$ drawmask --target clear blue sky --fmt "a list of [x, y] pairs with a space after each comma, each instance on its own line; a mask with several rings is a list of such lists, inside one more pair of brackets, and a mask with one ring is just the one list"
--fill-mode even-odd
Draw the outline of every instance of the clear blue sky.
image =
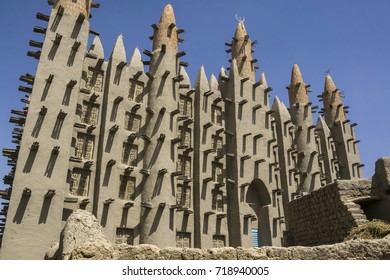
[[[348, 119], [359, 124], [356, 129], [357, 136], [361, 141], [359, 148], [362, 162], [366, 165], [364, 172], [365, 177], [371, 177], [374, 172], [374, 163], [379, 156], [390, 156], [390, 117], [390, 82], [390, 0], [325, 0], [234, 0], [174, 0], [170, 1], [152, 0], [135, 1], [127, 0], [100, 0], [101, 8], [92, 10], [91, 28], [101, 33], [101, 38], [108, 58], [118, 35], [123, 33], [128, 59], [137, 45], [140, 50], [151, 49], [151, 43], [148, 38], [152, 33], [151, 24], [158, 22], [163, 7], [170, 2], [174, 7], [178, 26], [187, 30], [183, 35], [185, 42], [179, 47], [188, 54], [182, 59], [190, 63], [188, 71], [193, 83], [201, 65], [205, 65], [207, 75], [218, 74], [220, 67], [229, 65], [224, 43], [232, 40], [237, 22], [234, 15], [244, 16], [246, 28], [252, 40], [259, 40], [254, 57], [259, 60], [260, 72], [265, 71], [269, 85], [273, 87], [272, 98], [276, 94], [288, 105], [287, 92], [285, 88], [289, 83], [291, 68], [294, 63], [299, 64], [305, 81], [312, 85], [311, 101], [321, 106], [316, 96], [322, 93], [325, 75], [325, 71], [329, 69], [336, 84], [345, 94], [344, 104], [351, 107]], [[1, 57], [0, 70], [0, 122], [2, 129], [0, 140], [0, 148], [13, 147], [11, 140], [12, 125], [8, 123], [11, 108], [20, 109], [24, 105], [19, 101], [23, 94], [18, 92], [19, 76], [27, 72], [35, 73], [37, 61], [25, 55], [31, 48], [27, 45], [30, 38], [42, 42], [43, 36], [32, 32], [34, 25], [46, 26], [46, 23], [35, 19], [36, 12], [50, 13], [51, 8], [45, 0], [21, 0], [19, 1], [2, 1], [1, 7], [3, 12], [0, 18], [1, 43], [0, 48]], [[0, 161], [0, 177], [8, 173], [7, 159], [3, 157]]]

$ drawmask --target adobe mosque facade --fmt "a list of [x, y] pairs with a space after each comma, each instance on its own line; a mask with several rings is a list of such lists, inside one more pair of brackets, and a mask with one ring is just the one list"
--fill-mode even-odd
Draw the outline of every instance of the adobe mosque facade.
[[97, 217], [110, 240], [117, 243], [152, 244], [162, 247], [185, 247], [206, 248], [221, 247], [283, 246], [289, 227], [287, 205], [292, 201], [339, 179], [347, 180], [361, 177], [361, 163], [353, 124], [346, 117], [347, 107], [343, 105], [340, 93], [329, 74], [325, 79], [324, 91], [320, 97], [323, 102], [322, 116], [313, 120], [313, 112], [318, 108], [309, 101], [310, 85], [305, 82], [298, 66], [294, 64], [288, 89], [289, 108], [276, 97], [270, 101], [270, 91], [264, 72], [258, 81], [255, 74], [257, 60], [253, 57], [252, 43], [241, 20], [238, 24], [233, 39], [228, 45], [231, 56], [229, 72], [222, 68], [218, 77], [208, 77], [202, 66], [193, 86], [186, 72], [187, 63], [181, 61], [186, 52], [179, 50], [180, 36], [184, 31], [177, 26], [172, 5], [166, 5], [158, 24], [153, 24], [152, 51], [143, 51], [150, 61], [143, 61], [139, 50], [135, 49], [128, 62], [122, 36], [119, 36], [108, 61], [104, 59], [103, 47], [97, 33], [88, 51], [88, 38], [91, 31], [89, 22], [90, 10], [99, 6], [89, 0], [56, 0], [49, 16], [39, 13], [37, 17], [47, 23], [47, 27], [36, 27], [33, 31], [44, 34], [43, 42], [30, 41], [30, 45], [38, 50], [28, 53], [39, 61], [36, 73], [20, 76], [25, 85], [18, 88], [27, 95], [21, 100], [25, 107], [21, 110], [12, 110], [11, 122], [16, 125], [12, 135], [16, 148], [2, 150], [13, 170], [3, 178], [8, 188], [0, 192], [4, 202], [1, 223], [2, 242], [0, 252], [2, 259], [39, 259], [58, 239], [68, 217], [75, 209], [86, 209]]

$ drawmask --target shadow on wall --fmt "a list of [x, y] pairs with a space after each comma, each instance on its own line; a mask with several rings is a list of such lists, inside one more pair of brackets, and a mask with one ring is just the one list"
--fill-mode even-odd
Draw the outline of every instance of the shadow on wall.
[[23, 196], [25, 195], [21, 196], [19, 204], [14, 217], [13, 219], [13, 223], [19, 224], [22, 222], [27, 206], [30, 199], [30, 196]]
[[37, 154], [37, 150], [30, 150], [29, 155], [26, 161], [25, 165], [23, 169], [23, 173], [30, 173], [35, 160]]
[[44, 198], [40, 214], [39, 219], [39, 224], [44, 224], [46, 223], [49, 211], [52, 200], [52, 198]]
[[49, 178], [53, 177], [52, 176], [52, 175], [55, 165], [58, 155], [59, 154], [54, 154], [52, 153], [49, 160], [47, 165], [46, 168], [45, 173], [44, 175]]

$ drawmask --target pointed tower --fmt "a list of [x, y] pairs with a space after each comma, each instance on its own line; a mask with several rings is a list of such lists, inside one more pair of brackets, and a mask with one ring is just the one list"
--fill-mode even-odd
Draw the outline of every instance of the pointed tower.
[[157, 244], [161, 247], [168, 247], [183, 246], [194, 247], [193, 224], [194, 217], [193, 212], [193, 124], [193, 97], [194, 91], [185, 69], [186, 64], [178, 59], [186, 54], [178, 51], [178, 42], [183, 40], [178, 38], [178, 33], [183, 33], [182, 29], [177, 28], [172, 5], [167, 5], [163, 11], [159, 24], [152, 25], [154, 30], [153, 41], [153, 50], [144, 52], [150, 59], [150, 66], [149, 71], [147, 119], [145, 121], [145, 133], [144, 137], [149, 142], [144, 154], [144, 167], [143, 171], [144, 176], [142, 196], [141, 224], [140, 242], [147, 244]]
[[325, 82], [324, 91], [322, 95], [323, 102], [324, 108], [324, 114], [326, 123], [330, 128], [335, 122], [339, 121], [344, 122], [346, 119], [346, 117], [343, 104], [342, 105], [341, 95], [339, 91], [336, 87], [331, 76], [328, 73], [325, 78]]
[[298, 103], [303, 104], [307, 104], [309, 101], [308, 93], [308, 89], [309, 85], [306, 84], [303, 80], [301, 72], [299, 66], [296, 64], [294, 64], [292, 69], [291, 78], [291, 83], [289, 87], [288, 86], [288, 90], [290, 105], [291, 106]]
[[[7, 223], [1, 253], [9, 259], [41, 259], [51, 246], [58, 241], [58, 237], [62, 227], [63, 214], [67, 212], [64, 203], [70, 197], [78, 202], [79, 196], [84, 198], [88, 197], [88, 189], [87, 182], [90, 175], [89, 171], [81, 173], [73, 173], [67, 168], [74, 151], [74, 142], [72, 138], [75, 120], [75, 113], [78, 108], [78, 97], [80, 93], [80, 85], [89, 32], [89, 18], [91, 1], [57, 0], [49, 17], [40, 13], [38, 18], [48, 23], [47, 28], [35, 27], [33, 31], [46, 34], [42, 43], [30, 40], [30, 45], [42, 49], [36, 52], [31, 52], [27, 54], [39, 60], [37, 69], [32, 88], [21, 87], [20, 89], [28, 92], [28, 115], [21, 131], [24, 137], [20, 137], [20, 148], [15, 171], [15, 179], [12, 185], [12, 194], [10, 202]], [[78, 186], [74, 185], [76, 178], [84, 178], [78, 181]]]
[[323, 112], [326, 124], [330, 129], [334, 142], [332, 145], [335, 155], [334, 161], [336, 165], [335, 166], [337, 173], [337, 178], [343, 179], [362, 178], [363, 176], [362, 171], [363, 163], [361, 165], [358, 147], [359, 140], [356, 139], [355, 130], [356, 123], [351, 124], [346, 115], [346, 110], [348, 107], [343, 105], [340, 92], [337, 88], [331, 76], [328, 73], [325, 78], [324, 92], [323, 92], [321, 97], [323, 102]]
[[284, 103], [280, 101], [278, 97], [276, 96], [273, 103], [272, 109], [274, 112], [273, 116], [274, 116], [276, 124], [277, 143], [279, 159], [279, 166], [281, 170], [285, 170], [280, 175], [281, 188], [283, 193], [282, 200], [283, 198], [283, 205], [286, 212], [288, 202], [292, 200], [297, 188], [298, 188], [299, 176], [297, 165], [297, 152], [294, 141], [295, 135], [295, 127], [292, 123], [290, 114]]
[[166, 49], [166, 51], [174, 53], [178, 53], [178, 29], [176, 25], [176, 22], [173, 8], [169, 3], [164, 9], [161, 16], [160, 21], [158, 25], [153, 25], [154, 30], [153, 43], [153, 51], [160, 49], [162, 50]]
[[336, 87], [331, 76], [328, 73], [325, 77], [325, 82], [324, 91], [322, 94], [322, 98], [324, 105], [324, 111], [325, 121], [330, 128], [335, 122], [340, 121], [342, 122], [346, 120], [346, 118], [343, 104], [342, 103], [340, 92]]
[[[259, 246], [274, 245], [280, 245], [282, 233], [285, 227], [283, 220], [283, 209], [281, 196], [280, 173], [275, 119], [269, 105], [269, 93], [272, 89], [267, 84], [264, 73], [259, 82], [255, 82], [254, 64], [256, 60], [252, 59], [252, 45], [242, 21], [239, 21], [232, 43], [225, 44], [231, 47], [232, 57], [229, 77], [224, 76], [223, 70], [220, 76], [220, 87], [225, 103], [226, 117], [225, 121], [226, 153], [226, 190], [228, 201], [227, 217], [229, 232], [229, 246], [237, 246], [250, 247], [254, 244]], [[276, 203], [271, 203], [272, 199]]]
[[255, 68], [254, 63], [257, 62], [252, 59], [252, 43], [246, 30], [243, 21], [239, 21], [237, 26], [236, 31], [231, 44], [231, 52], [232, 60], [236, 60], [240, 77], [244, 78], [248, 78], [250, 81], [255, 82]]
[[146, 63], [150, 65], [150, 71], [149, 71], [152, 75], [156, 75], [158, 71], [169, 71], [171, 75], [171, 78], [178, 74], [179, 66], [179, 60], [178, 58], [185, 55], [185, 52], [178, 53], [178, 43], [183, 40], [178, 37], [178, 34], [185, 31], [182, 29], [177, 29], [176, 22], [173, 8], [169, 3], [164, 9], [161, 16], [159, 24], [153, 24], [154, 34], [151, 38], [153, 41], [153, 45], [152, 52], [148, 51], [143, 52], [147, 55], [151, 57], [151, 61]]
[[309, 193], [320, 186], [320, 173], [318, 163], [318, 152], [316, 148], [314, 125], [313, 124], [311, 103], [309, 100], [308, 94], [310, 85], [305, 83], [298, 65], [294, 64], [292, 71], [290, 85], [287, 87], [289, 96], [290, 106], [289, 110], [292, 122], [296, 126], [294, 146], [297, 148], [297, 166], [299, 174], [299, 186], [295, 193]]

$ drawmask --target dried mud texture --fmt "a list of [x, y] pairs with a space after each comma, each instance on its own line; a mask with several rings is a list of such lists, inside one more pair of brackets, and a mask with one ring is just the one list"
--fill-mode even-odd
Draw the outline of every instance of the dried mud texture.
[[331, 245], [326, 245], [311, 247], [301, 247], [303, 246], [289, 247], [235, 248], [228, 247], [211, 249], [179, 248], [167, 248], [161, 249], [153, 245], [146, 245], [132, 246], [124, 244], [118, 244], [114, 245], [109, 242], [97, 220], [91, 213], [81, 210], [77, 210], [71, 215], [62, 233], [58, 251], [53, 248], [46, 254], [46, 259], [60, 259], [67, 260], [71, 259], [84, 260], [88, 259], [91, 260], [349, 260], [353, 259], [366, 260], [390, 260], [390, 237], [389, 235], [382, 239], [369, 240], [357, 239]]
[[59, 250], [56, 254], [59, 258], [64, 259], [112, 259], [113, 246], [104, 233], [102, 228], [97, 219], [89, 212], [82, 210], [76, 210], [69, 218], [61, 234]]

